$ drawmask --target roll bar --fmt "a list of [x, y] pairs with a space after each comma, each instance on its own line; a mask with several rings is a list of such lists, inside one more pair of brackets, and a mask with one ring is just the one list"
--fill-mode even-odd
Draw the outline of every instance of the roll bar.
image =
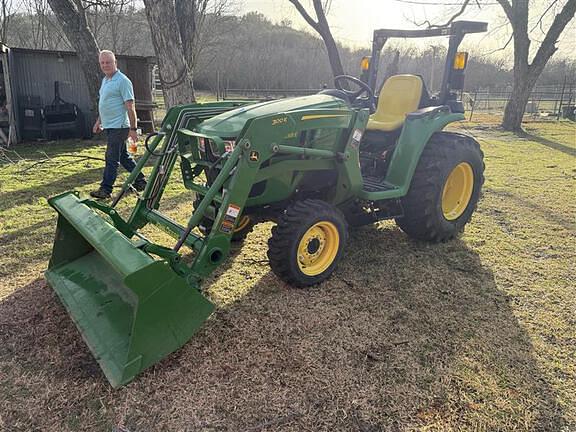
[[448, 26], [428, 29], [416, 30], [380, 29], [374, 31], [371, 58], [368, 74], [368, 84], [373, 91], [375, 91], [379, 61], [383, 47], [389, 38], [419, 38], [449, 36], [449, 44], [441, 87], [438, 99], [439, 104], [444, 104], [450, 95], [450, 89], [449, 85], [452, 72], [452, 67], [457, 50], [465, 35], [469, 33], [479, 33], [486, 32], [488, 26], [486, 22], [470, 21], [455, 21]]

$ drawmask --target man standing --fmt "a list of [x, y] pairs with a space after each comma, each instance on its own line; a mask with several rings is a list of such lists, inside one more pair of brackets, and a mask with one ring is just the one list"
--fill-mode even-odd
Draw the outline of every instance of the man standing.
[[[104, 49], [99, 56], [100, 67], [105, 76], [102, 81], [99, 93], [99, 115], [93, 128], [93, 133], [98, 133], [104, 130], [107, 136], [107, 146], [105, 158], [105, 167], [101, 184], [99, 189], [90, 193], [93, 198], [104, 199], [110, 197], [117, 174], [119, 163], [130, 172], [134, 169], [136, 165], [134, 160], [127, 150], [126, 141], [129, 137], [136, 142], [138, 138], [137, 131], [137, 120], [134, 99], [133, 87], [129, 78], [117, 69], [117, 62], [113, 52]], [[138, 191], [143, 191], [146, 185], [146, 180], [141, 172], [134, 182], [134, 188]]]

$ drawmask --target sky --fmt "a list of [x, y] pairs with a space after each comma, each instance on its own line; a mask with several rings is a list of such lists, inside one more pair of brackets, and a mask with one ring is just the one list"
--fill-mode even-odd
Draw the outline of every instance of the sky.
[[[411, 29], [418, 28], [415, 23], [422, 23], [425, 19], [436, 24], [446, 22], [460, 7], [460, 0], [332, 0], [328, 18], [335, 40], [351, 47], [371, 47], [372, 31], [377, 28], [388, 28]], [[487, 34], [467, 35], [462, 46], [480, 56], [488, 56], [511, 60], [512, 49], [499, 50], [506, 42], [510, 35], [510, 30], [506, 23], [501, 7], [493, 0], [484, 0], [481, 10], [475, 5], [470, 7], [459, 19], [486, 21], [492, 30]], [[285, 19], [290, 20], [294, 28], [314, 32], [300, 16], [292, 4], [287, 0], [240, 0], [239, 9], [241, 14], [253, 11], [260, 12], [274, 22], [279, 22]], [[555, 56], [576, 59], [576, 23], [574, 18], [564, 32], [557, 46], [560, 50]], [[539, 0], [532, 3], [530, 20], [535, 24], [542, 13], [553, 0]], [[536, 25], [531, 37], [536, 40], [544, 36]], [[549, 25], [554, 15], [554, 10], [549, 11], [542, 23]], [[313, 14], [310, 0], [301, 0], [308, 10]], [[419, 46], [429, 46], [431, 39], [420, 41]]]

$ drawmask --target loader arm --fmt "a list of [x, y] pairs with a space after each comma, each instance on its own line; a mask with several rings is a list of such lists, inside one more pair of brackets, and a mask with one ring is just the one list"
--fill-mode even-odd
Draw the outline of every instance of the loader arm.
[[[231, 236], [245, 206], [254, 183], [273, 177], [279, 170], [290, 171], [323, 170], [338, 169], [345, 190], [352, 181], [350, 172], [360, 174], [357, 168], [358, 154], [358, 143], [354, 141], [354, 134], [350, 133], [351, 125], [364, 127], [368, 117], [368, 111], [332, 110], [302, 110], [259, 117], [248, 121], [237, 140], [234, 150], [223, 157], [218, 166], [219, 174], [209, 188], [200, 185], [193, 181], [201, 174], [194, 165], [204, 166], [205, 160], [194, 158], [201, 153], [198, 149], [199, 139], [206, 138], [218, 141], [218, 137], [209, 136], [185, 129], [179, 130], [180, 137], [185, 141], [180, 143], [182, 153], [187, 155], [190, 168], [184, 175], [189, 187], [201, 195], [202, 199], [189, 220], [186, 228], [181, 230], [176, 248], [190, 242], [190, 238], [199, 238], [191, 230], [198, 225], [209, 206], [215, 201], [219, 205], [215, 210], [214, 228], [204, 240], [191, 267], [189, 277], [198, 281], [208, 276], [228, 256]], [[338, 147], [341, 151], [307, 148], [280, 144], [287, 135], [320, 128], [325, 129], [339, 129], [344, 131], [342, 142]], [[301, 156], [301, 159], [286, 159], [270, 164], [271, 158], [281, 155]]]
[[[54, 247], [46, 277], [68, 311], [112, 386], [117, 387], [128, 383], [138, 374], [184, 344], [210, 315], [214, 307], [200, 292], [200, 282], [225, 260], [229, 253], [232, 231], [242, 213], [254, 180], [272, 175], [270, 160], [273, 156], [286, 155], [296, 156], [311, 169], [326, 170], [336, 167], [346, 178], [347, 165], [358, 159], [357, 134], [351, 133], [351, 126], [364, 127], [369, 113], [344, 110], [306, 110], [257, 117], [246, 122], [233, 150], [222, 155], [218, 161], [208, 164], [219, 170], [218, 177], [207, 187], [195, 183], [207, 167], [207, 161], [201, 157], [198, 147], [199, 138], [207, 138], [190, 129], [207, 117], [214, 114], [194, 106], [172, 108], [168, 114], [157, 137], [147, 145], [149, 150], [123, 186], [121, 194], [127, 189], [153, 152], [159, 156], [150, 176], [150, 182], [127, 221], [123, 220], [112, 206], [80, 198], [77, 193], [69, 192], [50, 198], [49, 202], [59, 215]], [[185, 184], [197, 184], [195, 191], [203, 197], [184, 227], [158, 211], [161, 196], [179, 155], [189, 163], [190, 172], [183, 171]], [[281, 144], [287, 135], [317, 128], [342, 130], [341, 141], [334, 150], [309, 148]], [[158, 226], [178, 239], [173, 247], [154, 244], [137, 231], [148, 223]], [[214, 228], [206, 237], [192, 231], [199, 223], [208, 206], [217, 204]], [[191, 266], [183, 263], [180, 248], [187, 245], [195, 253]], [[280, 159], [277, 165], [292, 169], [290, 159]], [[222, 147], [221, 137], [209, 136], [216, 142]], [[230, 109], [230, 105], [218, 105], [215, 109]], [[261, 169], [265, 161], [268, 168]]]

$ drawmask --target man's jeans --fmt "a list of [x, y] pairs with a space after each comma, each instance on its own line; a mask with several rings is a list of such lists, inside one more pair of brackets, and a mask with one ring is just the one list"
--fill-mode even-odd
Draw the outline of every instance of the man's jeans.
[[[101, 188], [106, 192], [111, 193], [116, 179], [119, 163], [128, 171], [132, 172], [136, 165], [134, 160], [127, 150], [126, 146], [126, 142], [129, 132], [128, 128], [120, 129], [106, 129], [107, 139], [107, 146], [105, 158], [105, 166]], [[133, 183], [137, 184], [146, 181], [141, 172]]]

